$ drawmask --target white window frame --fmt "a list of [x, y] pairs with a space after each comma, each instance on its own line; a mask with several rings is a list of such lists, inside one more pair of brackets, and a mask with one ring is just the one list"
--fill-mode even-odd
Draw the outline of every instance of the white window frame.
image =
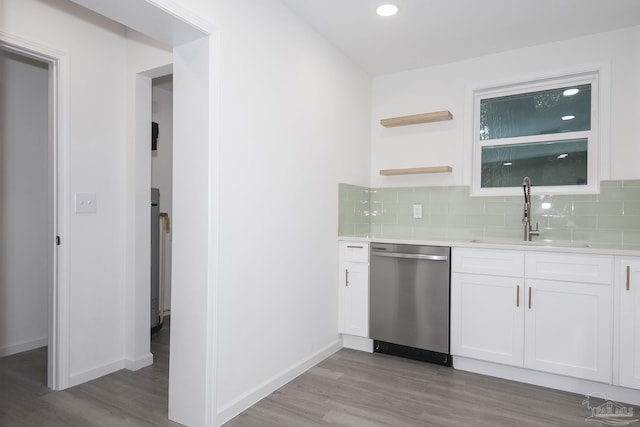
[[[472, 144], [471, 191], [471, 196], [496, 196], [519, 195], [523, 192], [521, 187], [501, 187], [481, 188], [482, 161], [481, 156], [483, 147], [489, 146], [508, 145], [572, 139], [587, 138], [588, 142], [587, 161], [587, 185], [547, 186], [536, 186], [536, 194], [594, 194], [599, 193], [600, 181], [599, 165], [603, 143], [600, 133], [600, 113], [605, 107], [601, 101], [600, 93], [601, 85], [601, 68], [592, 68], [591, 70], [516, 83], [478, 87], [472, 90], [472, 106], [473, 127], [471, 133]], [[480, 140], [480, 100], [485, 99], [539, 91], [580, 84], [591, 84], [591, 129], [587, 131], [559, 133], [519, 137], [485, 140]]]

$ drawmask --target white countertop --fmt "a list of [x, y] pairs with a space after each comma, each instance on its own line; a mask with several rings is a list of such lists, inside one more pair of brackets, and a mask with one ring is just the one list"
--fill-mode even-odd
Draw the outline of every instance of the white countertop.
[[457, 247], [511, 250], [540, 251], [553, 252], [576, 253], [608, 255], [627, 256], [640, 256], [640, 248], [628, 248], [610, 245], [563, 241], [534, 241], [528, 242], [515, 240], [491, 239], [482, 239], [463, 241], [421, 240], [417, 239], [397, 238], [380, 238], [373, 236], [338, 236], [338, 240], [342, 241], [373, 242], [399, 244], [404, 244]]

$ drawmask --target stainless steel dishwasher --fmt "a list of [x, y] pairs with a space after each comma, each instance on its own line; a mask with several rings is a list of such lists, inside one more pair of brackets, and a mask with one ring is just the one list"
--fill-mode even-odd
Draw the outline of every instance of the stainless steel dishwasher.
[[450, 287], [450, 247], [372, 243], [370, 256], [370, 338], [374, 340], [374, 351], [406, 357], [451, 366], [449, 339]]

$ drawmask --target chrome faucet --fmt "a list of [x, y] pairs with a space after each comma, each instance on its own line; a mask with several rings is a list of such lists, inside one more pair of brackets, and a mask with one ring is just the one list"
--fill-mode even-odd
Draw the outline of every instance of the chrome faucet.
[[537, 222], [535, 229], [532, 228], [531, 223], [531, 180], [527, 175], [523, 179], [522, 187], [523, 186], [525, 202], [524, 203], [524, 212], [522, 221], [524, 226], [524, 241], [531, 241], [531, 236], [539, 236], [539, 226]]

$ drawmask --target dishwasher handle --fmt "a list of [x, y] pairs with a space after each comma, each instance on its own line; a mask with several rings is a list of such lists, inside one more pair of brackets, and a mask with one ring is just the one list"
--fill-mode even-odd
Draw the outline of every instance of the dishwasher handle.
[[435, 261], [447, 261], [449, 256], [443, 255], [437, 255], [415, 254], [404, 253], [390, 252], [372, 252], [371, 255], [374, 256], [378, 256], [396, 258], [415, 259]]

